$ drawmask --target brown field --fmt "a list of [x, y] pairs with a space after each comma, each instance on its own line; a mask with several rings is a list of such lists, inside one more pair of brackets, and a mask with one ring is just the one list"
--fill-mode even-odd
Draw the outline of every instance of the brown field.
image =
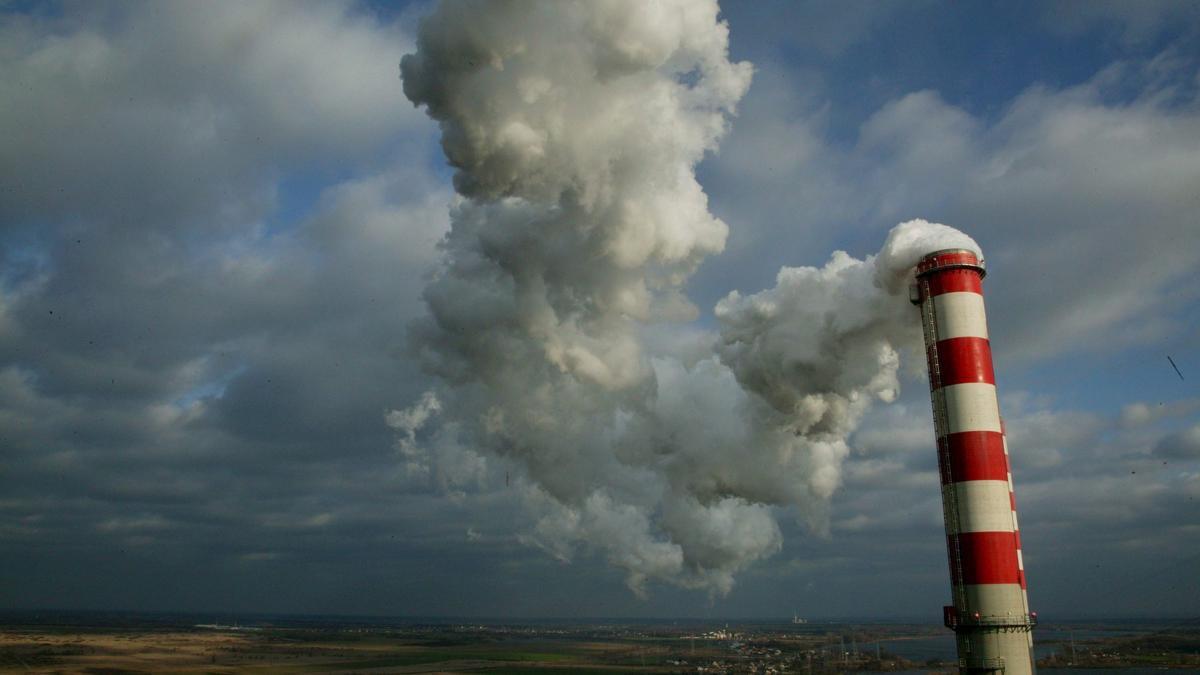
[[666, 654], [667, 649], [633, 644], [598, 642], [571, 642], [559, 644], [414, 644], [402, 638], [375, 637], [357, 638], [298, 639], [279, 633], [196, 631], [158, 632], [63, 632], [19, 629], [0, 632], [0, 673], [65, 673], [98, 674], [156, 672], [193, 673], [416, 673], [459, 672], [567, 672], [576, 675], [589, 672], [672, 672], [657, 667], [634, 665], [649, 658], [652, 663]]

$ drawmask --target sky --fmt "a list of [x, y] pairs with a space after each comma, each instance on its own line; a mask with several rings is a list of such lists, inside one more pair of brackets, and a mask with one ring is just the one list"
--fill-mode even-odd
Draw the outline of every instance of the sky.
[[[937, 620], [950, 595], [924, 359], [900, 349], [897, 396], [869, 407], [848, 427], [830, 496], [757, 504], [748, 523], [773, 523], [779, 533], [726, 567], [718, 581], [670, 572], [630, 582], [631, 564], [583, 527], [551, 542], [548, 469], [515, 451], [453, 443], [424, 424], [431, 392], [441, 392], [445, 419], [474, 405], [424, 358], [430, 316], [461, 243], [445, 235], [468, 225], [472, 196], [443, 154], [439, 124], [427, 115], [443, 82], [433, 76], [417, 108], [399, 68], [433, 2], [17, 3], [0, 4], [0, 606], [6, 609], [93, 609], [501, 617], [899, 617]], [[719, 18], [728, 24], [728, 64], [716, 37], [695, 51], [723, 59], [712, 69], [732, 81], [708, 115], [721, 129], [687, 147], [709, 213], [728, 228], [679, 279], [685, 318], [638, 335], [647, 354], [693, 352], [726, 329], [719, 301], [775, 287], [781, 267], [823, 266], [836, 249], [860, 260], [878, 252], [895, 224], [916, 218], [957, 226], [981, 244], [990, 270], [984, 286], [1002, 412], [1007, 422], [1031, 607], [1044, 618], [1190, 615], [1200, 600], [1200, 5], [1187, 2], [1064, 2], [1041, 3], [723, 3]], [[659, 396], [670, 399], [672, 369], [658, 367]], [[585, 114], [567, 128], [594, 129]]]

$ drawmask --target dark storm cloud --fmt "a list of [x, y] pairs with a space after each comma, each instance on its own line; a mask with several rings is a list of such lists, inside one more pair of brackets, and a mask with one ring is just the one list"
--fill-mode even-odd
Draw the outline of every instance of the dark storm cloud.
[[[418, 373], [405, 357], [404, 332], [445, 221], [449, 193], [423, 167], [430, 150], [428, 128], [402, 101], [394, 70], [408, 43], [402, 32], [343, 5], [263, 4], [197, 8], [155, 5], [76, 5], [57, 16], [9, 17], [3, 22], [3, 127], [0, 161], [3, 274], [0, 280], [0, 442], [3, 446], [5, 589], [15, 605], [59, 604], [54, 585], [27, 584], [50, 551], [93, 565], [123, 555], [194, 576], [197, 567], [320, 557], [322, 551], [349, 549], [355, 557], [373, 540], [404, 530], [413, 546], [448, 539], [439, 517], [413, 518], [443, 507], [405, 504], [412, 487], [391, 468], [391, 438], [382, 413], [419, 390]], [[319, 194], [300, 193], [284, 180], [295, 171], [347, 177], [322, 180]], [[99, 572], [90, 592], [81, 588], [78, 605], [114, 603]], [[299, 221], [274, 222], [295, 201], [314, 205]], [[127, 607], [155, 604], [135, 583]]]

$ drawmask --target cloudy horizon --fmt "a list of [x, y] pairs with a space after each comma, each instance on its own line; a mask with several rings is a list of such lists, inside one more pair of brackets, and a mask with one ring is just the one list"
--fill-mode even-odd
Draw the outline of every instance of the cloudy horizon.
[[[449, 340], [412, 334], [429, 317], [430, 292], [459, 243], [445, 238], [471, 192], [497, 189], [482, 172], [466, 183], [446, 164], [439, 126], [411, 101], [441, 100], [400, 67], [433, 3], [21, 3], [0, 7], [0, 441], [0, 591], [5, 609], [96, 609], [526, 617], [936, 617], [950, 596], [924, 360], [902, 359], [893, 373], [899, 389], [852, 419], [831, 493], [813, 508], [807, 488], [702, 517], [729, 518], [759, 538], [729, 550], [689, 540], [674, 523], [702, 518], [696, 464], [718, 470], [738, 459], [702, 457], [626, 499], [651, 514], [637, 543], [603, 526], [532, 518], [529, 501], [575, 494], [518, 451], [447, 443], [431, 454], [431, 415], [491, 410], [465, 395], [434, 411], [426, 394], [444, 384], [426, 358]], [[679, 319], [605, 333], [682, 364], [655, 368], [660, 390], [691, 377], [742, 298], [775, 288], [780, 267], [823, 267], [836, 249], [859, 261], [880, 251], [893, 225], [917, 218], [954, 225], [979, 242], [989, 262], [985, 291], [1002, 410], [1009, 432], [1031, 606], [1044, 617], [1187, 615], [1200, 599], [1200, 292], [1200, 10], [1185, 2], [1061, 2], [1010, 7], [987, 3], [723, 5], [728, 65], [718, 22], [691, 16], [683, 35], [712, 35], [687, 48], [711, 100], [662, 114], [631, 147], [655, 180], [694, 165], [702, 212], [728, 229], [678, 246], [666, 233], [644, 278], [655, 293], [681, 279], [677, 302], [650, 305], [647, 316]], [[663, 536], [681, 544], [685, 563], [629, 561], [630, 552], [658, 551]], [[624, 262], [610, 283], [579, 275], [605, 291], [632, 289]], [[678, 138], [654, 146], [666, 114], [678, 115]], [[712, 488], [752, 500], [764, 492], [747, 484]], [[653, 276], [673, 264], [686, 270], [668, 282]], [[467, 348], [442, 354], [483, 365]], [[557, 166], [577, 170], [570, 145]], [[672, 204], [698, 199], [684, 184]], [[617, 181], [628, 200], [651, 199]], [[599, 125], [566, 116], [602, 139]], [[608, 91], [579, 89], [579, 102]], [[615, 60], [615, 78], [635, 67]]]

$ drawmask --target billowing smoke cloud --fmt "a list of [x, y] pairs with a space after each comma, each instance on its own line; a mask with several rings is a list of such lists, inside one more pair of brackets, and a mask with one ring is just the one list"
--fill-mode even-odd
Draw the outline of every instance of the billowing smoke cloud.
[[[443, 146], [460, 196], [444, 246], [444, 264], [424, 292], [429, 317], [413, 326], [413, 339], [425, 367], [443, 382], [436, 393], [387, 419], [401, 434], [399, 446], [412, 474], [429, 476], [451, 492], [482, 482], [489, 456], [512, 468], [535, 521], [525, 539], [566, 561], [583, 544], [626, 571], [636, 593], [651, 579], [724, 594], [732, 587], [735, 572], [781, 547], [775, 509], [790, 507], [817, 532], [825, 527], [827, 501], [840, 482], [847, 437], [872, 400], [891, 400], [897, 392], [898, 347], [921, 340], [912, 308], [903, 298], [909, 269], [925, 250], [971, 242], [951, 229], [914, 220], [895, 228], [880, 255], [858, 261], [839, 251], [824, 268], [783, 269], [776, 288], [746, 297], [733, 293], [715, 308], [721, 328], [704, 353], [687, 358], [646, 338], [648, 332], [692, 320], [698, 314], [681, 289], [699, 262], [723, 249], [727, 225], [710, 214], [693, 167], [716, 146], [751, 78], [750, 64], [729, 62], [727, 30], [713, 1], [443, 3], [421, 24], [417, 51], [401, 62], [405, 94], [441, 124]], [[437, 413], [440, 425], [423, 431]]]

